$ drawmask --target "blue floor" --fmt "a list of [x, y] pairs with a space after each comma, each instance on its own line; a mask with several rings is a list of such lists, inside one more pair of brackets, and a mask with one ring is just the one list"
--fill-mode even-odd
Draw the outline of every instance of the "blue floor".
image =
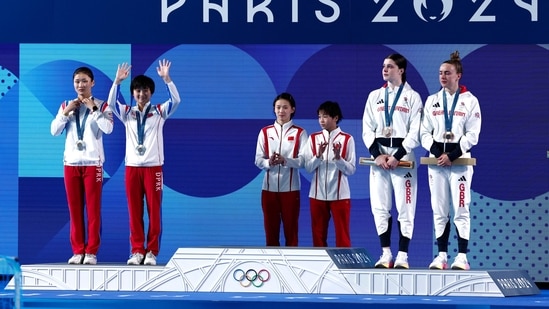
[[24, 290], [22, 300], [22, 308], [99, 308], [103, 309], [118, 308], [147, 308], [160, 309], [183, 308], [203, 308], [207, 309], [230, 308], [280, 309], [283, 305], [283, 309], [337, 309], [341, 308], [350, 309], [356, 308], [411, 309], [486, 309], [509, 308], [549, 308], [549, 290], [541, 290], [540, 294], [528, 296], [506, 297], [445, 297], [405, 296], [342, 295], [280, 294], [241, 293], [186, 293], [170, 292], [166, 293], [152, 292], [101, 292], [47, 291], [32, 291]]

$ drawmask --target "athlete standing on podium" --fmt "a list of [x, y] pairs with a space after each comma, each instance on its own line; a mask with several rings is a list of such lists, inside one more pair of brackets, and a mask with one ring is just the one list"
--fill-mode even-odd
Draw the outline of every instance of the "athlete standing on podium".
[[[417, 194], [417, 165], [410, 169], [397, 168], [399, 160], [415, 161], [414, 149], [420, 145], [419, 132], [421, 119], [422, 103], [420, 96], [407, 82], [406, 78], [407, 60], [401, 54], [391, 54], [384, 59], [382, 70], [383, 79], [386, 83], [382, 87], [371, 92], [368, 97], [363, 116], [363, 131], [362, 135], [364, 143], [375, 160], [375, 165], [371, 166], [369, 180], [371, 209], [382, 249], [382, 255], [375, 265], [376, 268], [409, 268], [408, 259], [408, 252], [410, 240], [413, 236]], [[397, 220], [400, 234], [398, 252], [394, 264], [391, 248], [391, 241], [392, 219], [391, 214], [393, 190], [395, 197], [395, 202], [398, 215]]]
[[255, 165], [265, 171], [261, 196], [266, 242], [266, 246], [280, 246], [280, 227], [282, 222], [286, 246], [298, 246], [298, 225], [300, 210], [300, 191], [301, 187], [299, 169], [304, 165], [303, 150], [308, 138], [306, 131], [302, 128], [294, 124], [292, 120], [296, 110], [296, 101], [290, 93], [281, 93], [273, 100], [273, 108], [277, 119], [274, 124], [262, 128], [258, 135], [255, 158]]
[[328, 247], [327, 241], [329, 222], [333, 216], [336, 247], [351, 247], [350, 226], [351, 195], [348, 177], [356, 172], [356, 161], [355, 144], [353, 136], [345, 132], [338, 126], [343, 117], [341, 109], [337, 102], [327, 101], [319, 106], [317, 110], [319, 124], [322, 130], [311, 134], [308, 139], [304, 154], [306, 171], [313, 173], [309, 192], [309, 196], [313, 243], [313, 247]]
[[[113, 129], [113, 123], [112, 114], [105, 102], [96, 98], [92, 94], [92, 88], [95, 84], [93, 71], [87, 67], [80, 67], [73, 72], [73, 84], [77, 97], [71, 100], [64, 101], [61, 105], [56, 116], [51, 123], [51, 135], [57, 136], [66, 131], [64, 156], [63, 157], [65, 186], [70, 218], [70, 240], [73, 256], [68, 260], [68, 264], [96, 264], [100, 241], [101, 219], [101, 204], [103, 180], [103, 164], [105, 160], [102, 135], [111, 133]], [[85, 218], [87, 218], [87, 228], [86, 230]]]
[[453, 165], [452, 161], [458, 158], [471, 158], [470, 149], [477, 144], [481, 128], [481, 113], [478, 99], [464, 86], [459, 84], [463, 71], [461, 60], [457, 51], [451, 54], [451, 58], [440, 65], [439, 79], [442, 89], [427, 98], [420, 132], [422, 146], [430, 152], [430, 156], [438, 158], [438, 165], [428, 165], [428, 173], [435, 232], [438, 248], [438, 254], [429, 266], [430, 269], [447, 269], [448, 247], [450, 228], [450, 211], [452, 207], [458, 240], [458, 254], [451, 265], [451, 269], [466, 270], [470, 268], [466, 255], [470, 236], [470, 214], [469, 209], [471, 197], [470, 191], [473, 173], [473, 167], [469, 165]]
[[[154, 105], [150, 102], [155, 90], [155, 84], [152, 78], [144, 75], [138, 75], [131, 81], [130, 90], [137, 104], [136, 106], [128, 106], [119, 102], [120, 88], [120, 83], [129, 76], [131, 66], [126, 63], [119, 65], [110, 91], [108, 100], [109, 106], [124, 125], [126, 133], [125, 174], [126, 193], [128, 202], [130, 232], [131, 256], [127, 263], [129, 265], [156, 265], [156, 258], [160, 249], [160, 239], [162, 230], [161, 215], [161, 210], [163, 187], [163, 165], [164, 161], [163, 128], [166, 120], [174, 114], [180, 102], [180, 97], [178, 91], [169, 74], [171, 62], [167, 60], [160, 60], [157, 72], [164, 82], [167, 92], [168, 100], [161, 104]], [[145, 239], [144, 219], [144, 198], [146, 199], [148, 219], [149, 223], [147, 236]]]

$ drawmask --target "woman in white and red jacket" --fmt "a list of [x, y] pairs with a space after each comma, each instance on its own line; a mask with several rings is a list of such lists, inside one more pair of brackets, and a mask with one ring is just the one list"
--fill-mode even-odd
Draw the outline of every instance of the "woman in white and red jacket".
[[255, 165], [265, 171], [262, 188], [261, 201], [264, 219], [264, 227], [267, 246], [280, 246], [280, 227], [282, 222], [284, 232], [285, 246], [298, 246], [298, 222], [300, 210], [300, 177], [298, 169], [303, 166], [302, 152], [307, 140], [307, 134], [304, 129], [294, 124], [292, 120], [296, 109], [296, 104], [292, 95], [288, 93], [282, 93], [273, 100], [273, 106], [276, 119], [274, 124], [262, 128], [258, 135], [255, 159]]
[[319, 121], [322, 131], [316, 132], [309, 137], [304, 154], [305, 160], [305, 169], [313, 174], [309, 193], [312, 231], [313, 237], [313, 247], [327, 247], [327, 235], [330, 217], [333, 217], [337, 247], [351, 247], [350, 230], [350, 215], [351, 201], [350, 189], [347, 177], [354, 174], [356, 170], [355, 142], [351, 135], [342, 131], [338, 125], [343, 117], [338, 102], [327, 101], [320, 105], [317, 111]]
[[51, 123], [51, 135], [60, 136], [64, 130], [66, 134], [64, 155], [63, 157], [65, 186], [70, 218], [70, 240], [73, 256], [68, 260], [68, 264], [96, 264], [101, 240], [101, 204], [103, 181], [103, 165], [105, 158], [103, 144], [103, 134], [110, 134], [113, 129], [112, 113], [105, 102], [96, 98], [92, 94], [92, 88], [95, 84], [92, 70], [87, 67], [80, 67], [73, 72], [73, 84], [77, 97], [71, 100], [64, 101], [59, 108], [56, 116]]
[[[153, 104], [151, 100], [155, 90], [155, 84], [152, 78], [144, 75], [139, 75], [133, 78], [130, 85], [131, 97], [136, 100], [136, 105], [132, 106], [125, 105], [118, 100], [122, 81], [129, 77], [131, 65], [124, 63], [118, 66], [115, 78], [109, 94], [108, 103], [114, 114], [124, 125], [126, 134], [125, 169], [125, 179], [129, 216], [131, 255], [127, 262], [128, 265], [156, 265], [156, 258], [159, 254], [162, 230], [162, 211], [164, 149], [163, 128], [166, 120], [174, 114], [181, 101], [178, 90], [170, 76], [171, 61], [164, 59], [159, 61], [157, 69], [158, 76], [163, 80], [168, 98], [163, 104]], [[147, 234], [145, 237], [144, 217], [144, 200], [146, 200], [148, 220]]]

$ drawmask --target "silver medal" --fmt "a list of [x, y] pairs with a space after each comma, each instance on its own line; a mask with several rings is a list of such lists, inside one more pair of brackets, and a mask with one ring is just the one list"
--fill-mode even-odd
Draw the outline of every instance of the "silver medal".
[[146, 148], [146, 147], [142, 145], [138, 145], [136, 148], [138, 154], [140, 155], [144, 155]]
[[79, 151], [83, 151], [85, 147], [85, 144], [83, 140], [79, 140], [76, 142], [76, 146]]

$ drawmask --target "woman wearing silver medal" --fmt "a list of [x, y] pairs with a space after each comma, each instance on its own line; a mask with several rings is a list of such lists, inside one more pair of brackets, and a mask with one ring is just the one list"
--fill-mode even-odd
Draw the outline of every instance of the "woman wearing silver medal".
[[[408, 250], [410, 241], [413, 235], [417, 192], [417, 168], [415, 164], [409, 169], [398, 168], [398, 164], [402, 160], [415, 162], [415, 157], [413, 149], [419, 146], [419, 130], [421, 118], [422, 101], [418, 93], [407, 83], [406, 76], [407, 61], [401, 54], [392, 54], [384, 59], [382, 70], [382, 76], [385, 83], [382, 87], [371, 92], [368, 97], [363, 116], [363, 140], [370, 153], [375, 160], [375, 165], [371, 167], [369, 180], [371, 209], [382, 249], [382, 255], [375, 265], [376, 268], [409, 268], [408, 259]], [[392, 221], [391, 212], [393, 190], [395, 197], [395, 203], [398, 214], [399, 241], [398, 253], [394, 262], [391, 247], [391, 239]]]
[[[125, 179], [129, 216], [131, 255], [127, 262], [128, 265], [156, 265], [156, 258], [160, 250], [161, 222], [161, 209], [163, 186], [163, 172], [162, 168], [164, 161], [163, 128], [165, 122], [176, 110], [180, 102], [179, 93], [169, 74], [171, 62], [164, 60], [160, 60], [156, 71], [165, 83], [168, 96], [168, 100], [161, 104], [154, 105], [150, 102], [155, 89], [155, 83], [150, 77], [143, 75], [135, 76], [130, 85], [130, 91], [137, 104], [133, 107], [118, 102], [121, 82], [129, 76], [131, 65], [124, 63], [119, 65], [116, 74], [108, 99], [109, 106], [124, 125], [126, 133], [125, 170]], [[143, 218], [144, 212], [144, 199], [146, 199], [148, 219], [149, 224], [146, 238]]]
[[[101, 206], [104, 154], [102, 135], [111, 133], [113, 129], [113, 123], [112, 114], [108, 108], [106, 102], [93, 97], [94, 76], [92, 71], [87, 67], [80, 67], [73, 72], [73, 84], [77, 95], [75, 99], [64, 101], [61, 105], [56, 116], [51, 123], [51, 135], [57, 136], [66, 131], [64, 158], [64, 178], [70, 218], [70, 239], [73, 255], [68, 261], [69, 264], [96, 264], [100, 241], [101, 215]], [[87, 216], [87, 229], [84, 221]]]
[[457, 230], [458, 253], [451, 265], [451, 269], [466, 270], [470, 268], [466, 255], [470, 236], [470, 216], [469, 207], [471, 196], [470, 191], [473, 173], [473, 167], [469, 165], [457, 165], [452, 162], [459, 158], [471, 158], [470, 149], [478, 143], [481, 126], [481, 113], [478, 100], [465, 86], [459, 84], [463, 71], [458, 51], [451, 54], [451, 58], [440, 65], [439, 80], [442, 87], [440, 91], [428, 97], [426, 101], [420, 134], [422, 146], [430, 152], [430, 157], [437, 157], [437, 165], [428, 165], [429, 181], [435, 233], [438, 249], [438, 254], [429, 266], [430, 269], [448, 269], [448, 245], [450, 230], [450, 210], [454, 215], [453, 222]]

